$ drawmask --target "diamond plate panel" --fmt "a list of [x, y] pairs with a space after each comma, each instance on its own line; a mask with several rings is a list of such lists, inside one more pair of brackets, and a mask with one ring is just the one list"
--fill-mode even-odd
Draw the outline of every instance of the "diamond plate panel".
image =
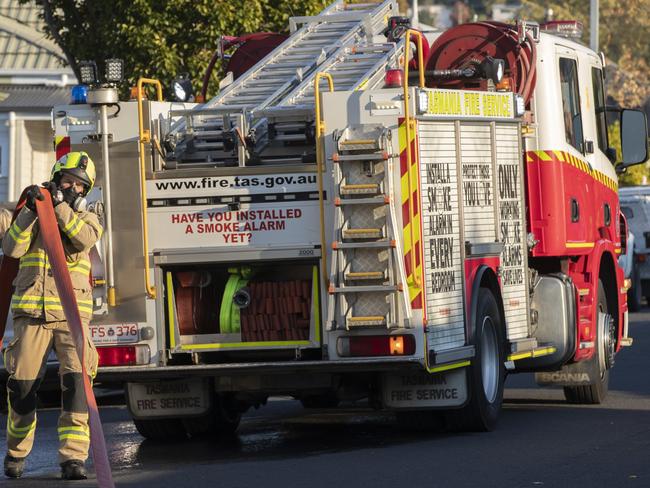
[[352, 249], [345, 253], [346, 255], [347, 264], [346, 271], [357, 272], [364, 272], [377, 271], [386, 272], [388, 263], [387, 253], [376, 249]]
[[350, 306], [350, 311], [346, 317], [355, 316], [372, 316], [377, 315], [388, 316], [390, 309], [389, 299], [390, 293], [374, 292], [370, 293], [360, 293], [353, 297], [348, 296], [348, 303]]

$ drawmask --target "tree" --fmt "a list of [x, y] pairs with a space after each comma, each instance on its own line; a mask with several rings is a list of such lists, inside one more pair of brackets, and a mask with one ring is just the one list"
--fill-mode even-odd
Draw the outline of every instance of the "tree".
[[[96, 60], [101, 70], [105, 59], [116, 57], [124, 60], [127, 79], [121, 88], [124, 94], [141, 76], [159, 79], [167, 88], [176, 75], [187, 72], [194, 81], [196, 90], [216, 47], [220, 35], [236, 35], [260, 31], [286, 31], [289, 16], [310, 15], [319, 11], [329, 2], [325, 0], [239, 0], [222, 1], [201, 0], [19, 0], [23, 3], [35, 1], [41, 6], [46, 34], [60, 46], [75, 74], [79, 74], [79, 60]], [[214, 69], [210, 85], [213, 96], [219, 76], [219, 64]]]
[[[599, 28], [600, 48], [605, 54], [609, 63], [614, 63], [613, 69], [608, 69], [607, 87], [608, 95], [620, 105], [630, 107], [641, 107], [650, 95], [650, 85], [646, 82], [650, 77], [650, 43], [646, 42], [650, 35], [650, 0], [599, 0], [599, 9], [600, 21]], [[583, 0], [543, 1], [538, 0], [522, 0], [521, 17], [543, 22], [547, 8], [552, 9], [554, 18], [576, 20], [582, 22], [584, 27], [582, 42], [588, 44], [589, 36], [589, 26], [590, 2]]]

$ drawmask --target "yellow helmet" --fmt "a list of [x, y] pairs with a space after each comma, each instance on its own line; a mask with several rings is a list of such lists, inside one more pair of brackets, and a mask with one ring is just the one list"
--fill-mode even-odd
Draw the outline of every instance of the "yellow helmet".
[[85, 195], [92, 189], [96, 178], [96, 173], [95, 166], [92, 160], [86, 152], [81, 151], [79, 152], [70, 152], [61, 157], [53, 166], [51, 174], [51, 180], [54, 181], [59, 178], [64, 174], [68, 174], [77, 178], [83, 182], [86, 186]]

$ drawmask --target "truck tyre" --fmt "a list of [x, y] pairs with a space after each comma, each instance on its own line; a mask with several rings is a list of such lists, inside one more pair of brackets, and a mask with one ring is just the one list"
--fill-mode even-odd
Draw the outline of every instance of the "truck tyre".
[[149, 440], [161, 442], [170, 442], [187, 438], [186, 431], [180, 418], [173, 419], [133, 419], [136, 428], [142, 436]]
[[335, 391], [316, 395], [307, 395], [300, 398], [300, 401], [303, 407], [307, 409], [334, 408], [338, 406], [340, 401]]
[[635, 267], [632, 273], [632, 284], [631, 288], [627, 291], [628, 307], [630, 312], [636, 312], [640, 310], [641, 306], [642, 293], [642, 289], [640, 277], [638, 269]]
[[214, 416], [215, 422], [215, 432], [222, 436], [234, 434], [238, 428], [241, 421], [242, 413], [246, 411], [249, 407], [248, 405], [244, 406], [237, 401], [233, 395], [216, 395]]
[[242, 414], [240, 404], [239, 406], [232, 396], [214, 394], [214, 409], [207, 414], [199, 417], [187, 418], [181, 420], [188, 434], [192, 437], [208, 437], [213, 438], [230, 436], [235, 433], [240, 423]]
[[613, 364], [614, 350], [616, 342], [616, 327], [608, 312], [606, 293], [601, 280], [599, 280], [598, 287], [598, 293], [597, 314], [605, 314], [609, 318], [604, 321], [603, 327], [597, 326], [597, 338], [596, 342], [597, 346], [591, 361], [595, 362], [595, 366], [599, 373], [599, 377], [592, 384], [575, 386], [568, 386], [564, 387], [564, 392], [566, 400], [570, 403], [579, 404], [600, 404], [606, 397], [608, 392], [609, 376], [609, 369]]
[[467, 369], [469, 401], [465, 407], [457, 410], [450, 410], [445, 413], [447, 429], [453, 431], [488, 431], [493, 430], [497, 422], [503, 399], [505, 375], [505, 343], [503, 321], [494, 295], [488, 288], [480, 287], [479, 292], [473, 342], [476, 349], [476, 355]]

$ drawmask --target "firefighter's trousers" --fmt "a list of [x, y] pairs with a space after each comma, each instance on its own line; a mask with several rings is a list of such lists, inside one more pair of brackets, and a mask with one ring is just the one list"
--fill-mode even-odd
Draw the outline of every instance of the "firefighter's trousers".
[[[7, 423], [7, 454], [17, 458], [26, 457], [32, 449], [36, 424], [37, 391], [45, 373], [46, 360], [53, 347], [60, 363], [59, 371], [62, 393], [62, 409], [58, 423], [59, 453], [59, 464], [72, 459], [84, 461], [88, 458], [89, 440], [88, 414], [81, 371], [81, 366], [71, 333], [66, 322], [45, 322], [29, 317], [15, 317], [13, 325], [14, 329], [14, 338], [5, 351], [5, 366], [8, 372], [7, 391], [9, 409]], [[87, 343], [85, 355], [87, 373], [94, 377], [97, 366], [97, 352], [86, 331]], [[87, 332], [87, 324], [83, 324]]]

